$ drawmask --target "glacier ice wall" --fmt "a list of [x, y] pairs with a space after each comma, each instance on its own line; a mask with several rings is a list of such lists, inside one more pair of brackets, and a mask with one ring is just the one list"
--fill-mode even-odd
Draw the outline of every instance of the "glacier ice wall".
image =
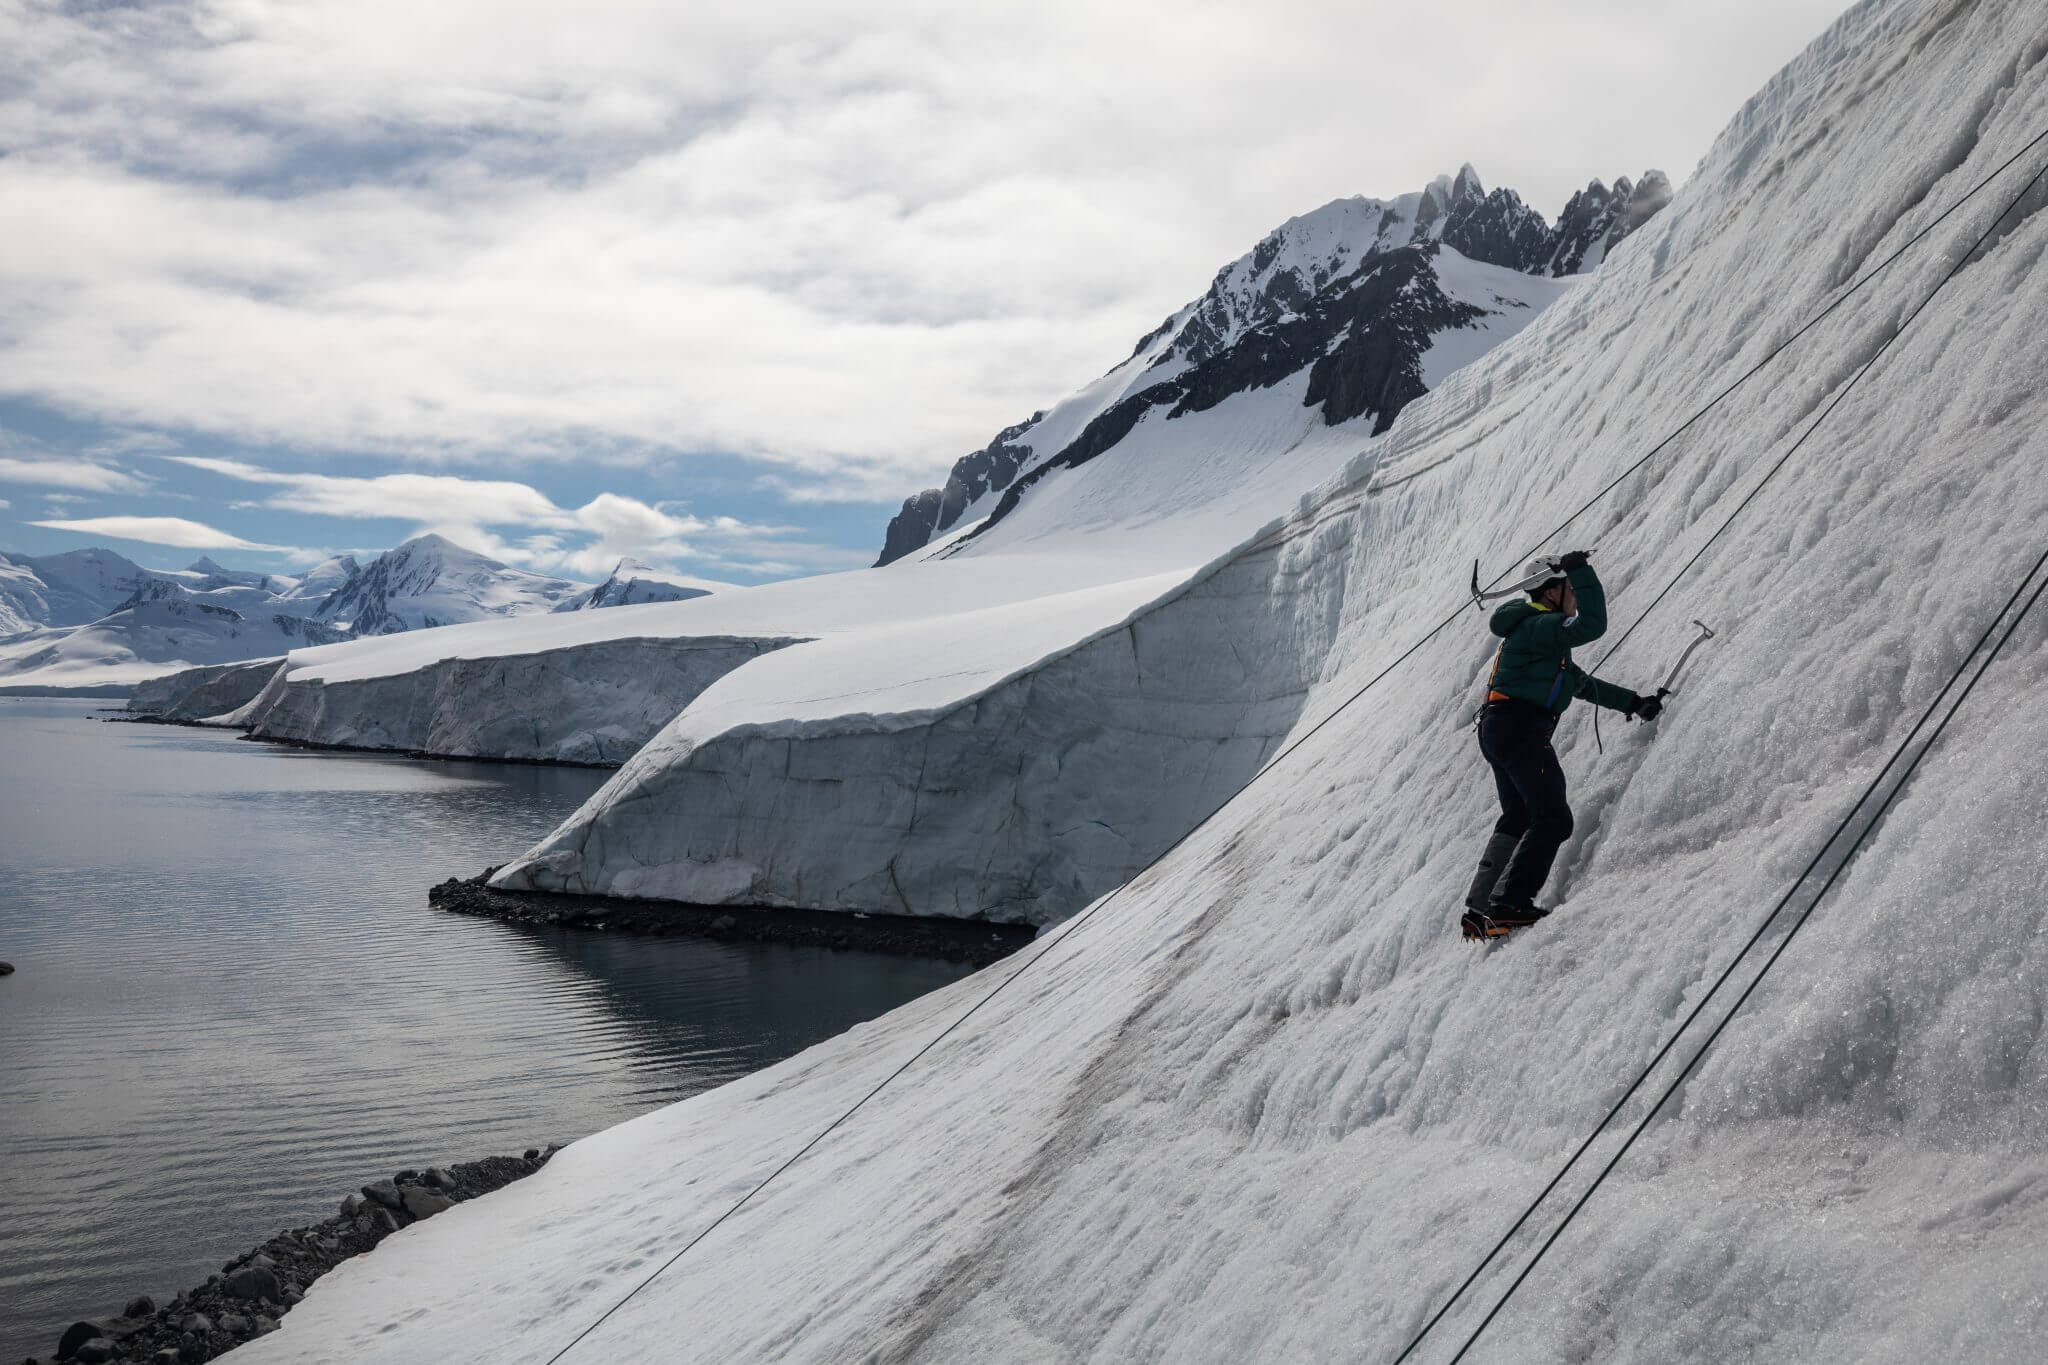
[[546, 841], [498, 873], [499, 887], [1045, 923], [1061, 918], [1146, 864], [1245, 783], [1293, 725], [1337, 621], [1332, 582], [1312, 564], [1288, 566], [1273, 545], [1239, 555], [1125, 623], [924, 719], [841, 717], [800, 727], [741, 726], [700, 740], [661, 736]]
[[615, 639], [552, 650], [473, 659], [453, 657], [402, 673], [340, 680], [285, 677], [262, 704], [234, 718], [261, 738], [459, 757], [481, 757], [612, 765], [623, 762], [707, 686], [740, 665], [793, 641], [782, 638], [713, 637]]
[[198, 720], [238, 710], [254, 700], [282, 663], [282, 656], [251, 661], [200, 666], [139, 683], [124, 709], [130, 712], [178, 720]]

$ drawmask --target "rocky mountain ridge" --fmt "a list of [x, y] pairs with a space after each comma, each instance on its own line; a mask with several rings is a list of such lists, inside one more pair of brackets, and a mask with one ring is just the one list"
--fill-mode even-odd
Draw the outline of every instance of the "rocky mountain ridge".
[[[969, 508], [1000, 516], [1033, 477], [1086, 462], [1113, 447], [1150, 408], [1165, 404], [1173, 415], [1210, 406], [1232, 393], [1269, 385], [1318, 361], [1316, 347], [1345, 351], [1345, 359], [1325, 365], [1308, 404], [1321, 403], [1329, 424], [1371, 414], [1379, 432], [1421, 391], [1423, 357], [1444, 331], [1475, 326], [1483, 299], [1453, 300], [1437, 275], [1438, 248], [1449, 247], [1459, 258], [1553, 279], [1588, 271], [1670, 200], [1671, 182], [1658, 170], [1607, 186], [1597, 179], [1572, 196], [1553, 226], [1511, 189], [1487, 190], [1468, 164], [1417, 192], [1386, 201], [1360, 196], [1338, 200], [1283, 224], [1216, 275], [1207, 292], [1145, 335], [1119, 369], [1131, 376], [1120, 392], [1077, 423], [1048, 422], [1045, 409], [999, 433], [989, 445], [958, 460], [944, 485], [911, 496], [888, 525], [878, 566], [902, 558], [961, 525]], [[1431, 275], [1413, 288], [1436, 297], [1428, 304], [1385, 287], [1396, 275], [1405, 284]], [[1375, 263], [1403, 251], [1412, 255], [1389, 276]], [[1182, 372], [1204, 367], [1203, 378], [1182, 384]]]

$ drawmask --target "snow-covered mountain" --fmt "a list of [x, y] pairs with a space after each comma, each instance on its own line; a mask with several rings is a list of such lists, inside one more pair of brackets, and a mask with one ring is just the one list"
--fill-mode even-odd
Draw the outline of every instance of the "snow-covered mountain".
[[[204, 556], [183, 570], [146, 570], [109, 549], [93, 548], [46, 556], [0, 555], [0, 685], [15, 687], [104, 688], [174, 674], [191, 667], [275, 655], [297, 647], [330, 644], [362, 634], [384, 634], [446, 623], [542, 613], [590, 592], [584, 585], [519, 571], [430, 534], [405, 543], [362, 566], [353, 555], [331, 558], [299, 577], [226, 567]], [[721, 585], [684, 580], [684, 586], [629, 582], [614, 589], [628, 600], [658, 600], [664, 589], [683, 597]]]
[[376, 636], [455, 623], [549, 611], [586, 591], [588, 586], [519, 570], [462, 547], [437, 534], [426, 534], [405, 542], [364, 565], [354, 566], [340, 584], [322, 600], [312, 614], [318, 619], [362, 636]]
[[169, 576], [146, 570], [113, 551], [97, 547], [48, 555], [0, 554], [0, 636], [19, 628], [79, 626], [99, 619], [115, 609], [145, 583], [169, 580]]
[[295, 581], [282, 595], [285, 601], [317, 604], [345, 585], [360, 569], [357, 559], [350, 554], [324, 560]]
[[1459, 365], [1521, 327], [1557, 293], [1542, 282], [1591, 270], [1670, 199], [1670, 183], [1661, 172], [1649, 171], [1638, 185], [1622, 177], [1611, 191], [1596, 180], [1572, 197], [1554, 228], [1511, 189], [1486, 190], [1469, 164], [1417, 192], [1386, 201], [1360, 196], [1338, 200], [1284, 224], [1219, 272], [1207, 292], [1140, 339], [1130, 358], [1091, 387], [999, 433], [990, 445], [957, 461], [944, 486], [911, 496], [888, 526], [878, 565], [887, 564], [984, 515], [1005, 516], [1032, 482], [1106, 454], [1153, 408], [1173, 418], [1309, 369], [1312, 378], [1302, 400], [1333, 425], [1367, 414], [1383, 432], [1403, 407]]
[[679, 601], [732, 589], [733, 585], [676, 574], [631, 558], [622, 558], [604, 583], [559, 603], [551, 609], [556, 612], [579, 611], [658, 602]]
[[[784, 695], [839, 696], [833, 679], [868, 677], [869, 665], [813, 659], [771, 683], [759, 657], [802, 641], [894, 659], [919, 650], [960, 661], [962, 679], [1031, 664], [1034, 650], [1086, 638], [1135, 590], [1156, 592], [1194, 570], [1357, 456], [1403, 395], [1424, 391], [1525, 326], [1580, 279], [1470, 259], [1437, 239], [1445, 232], [1483, 251], [1486, 223], [1527, 220], [1511, 193], [1484, 194], [1470, 170], [1398, 201], [1344, 200], [1283, 228], [1290, 252], [1254, 252], [1105, 377], [1036, 419], [1026, 439], [1063, 458], [1001, 475], [1001, 487], [1036, 484], [1035, 503], [940, 567], [915, 554], [890, 565], [886, 581], [864, 571], [735, 591], [700, 580], [715, 596], [642, 605], [613, 621], [576, 608], [635, 594], [618, 586], [647, 572], [623, 567], [607, 586], [563, 600], [548, 620], [484, 621], [294, 654], [283, 683], [240, 717], [260, 736], [471, 755], [619, 762], [734, 666]], [[1434, 214], [1411, 244], [1387, 251], [1373, 245], [1381, 227]], [[863, 873], [840, 888], [851, 907], [872, 901], [872, 876]], [[1098, 478], [1079, 467], [1112, 444], [1118, 455]], [[1254, 743], [1199, 788], [1221, 790]], [[1141, 845], [1133, 845], [1089, 875], [1110, 877]], [[1005, 495], [984, 485], [976, 522]], [[327, 605], [329, 620], [351, 619], [341, 593]], [[1274, 306], [1299, 290], [1300, 312]], [[1012, 630], [1001, 612], [1033, 618]], [[1006, 559], [984, 555], [997, 540]]]
[[[2042, 932], [2048, 624], [2026, 596], [2048, 517], [2040, 433], [2048, 427], [2048, 195], [2017, 198], [2047, 153], [2048, 14], [2032, 0], [1865, 0], [1742, 108], [1672, 204], [1525, 329], [1426, 394], [1283, 514], [1164, 588], [1069, 610], [1074, 594], [778, 650], [727, 675], [583, 814], [530, 858], [630, 894], [698, 836], [681, 812], [713, 820], [731, 881], [825, 881], [843, 846], [949, 840], [983, 859], [1072, 838], [1094, 792], [1197, 809], [1185, 792], [1247, 735], [1305, 744], [1109, 901], [1010, 960], [770, 1069], [575, 1143], [530, 1179], [432, 1218], [334, 1271], [244, 1356], [253, 1365], [340, 1360], [662, 1361], [1392, 1361], [1607, 1111], [1790, 889], [1818, 895], [1830, 835], [2001, 619], [2010, 641], [1795, 938], [1781, 921], [1733, 978], [1739, 989], [1784, 949], [1689, 1079], [1678, 1070], [1734, 1001], [1725, 990], [1619, 1119], [1657, 1121], [1625, 1156], [1610, 1133], [1411, 1360], [2034, 1362], [2048, 1333], [2048, 935]], [[1654, 683], [1703, 617], [1720, 630], [1654, 726], [1609, 726], [1603, 754], [1579, 714], [1557, 733], [1579, 820], [1552, 886], [1560, 909], [1536, 931], [1487, 950], [1457, 940], [1457, 901], [1496, 812], [1470, 729], [1494, 642], [1460, 598], [1473, 557], [1498, 570], [1611, 485], [1552, 550], [1593, 543], [1616, 625], [1584, 661], [1625, 684]], [[908, 559], [868, 578], [892, 586], [1057, 564], [1036, 495], [953, 560]], [[1293, 388], [1135, 430], [1182, 446], [1276, 427], [1320, 450]], [[1619, 1164], [1466, 1355], [1459, 1349], [1610, 1156]], [[1634, 462], [1831, 304], [1837, 310], [1643, 469]], [[1000, 640], [1062, 611], [1097, 628], [1021, 662]], [[733, 814], [772, 824], [793, 807], [809, 834], [735, 840]], [[1097, 461], [1065, 479], [1097, 501], [1114, 490]], [[1939, 223], [1978, 181], [2025, 151], [2004, 179]], [[1091, 857], [1140, 831], [1115, 810]], [[715, 610], [717, 598], [634, 611]]]
[[0, 640], [0, 687], [97, 688], [131, 684], [193, 666], [277, 656], [299, 647], [334, 643], [348, 638], [348, 633], [302, 616], [258, 607], [245, 612], [222, 600], [261, 589], [232, 587], [197, 593], [168, 578], [148, 578], [110, 613], [83, 625], [37, 628]]

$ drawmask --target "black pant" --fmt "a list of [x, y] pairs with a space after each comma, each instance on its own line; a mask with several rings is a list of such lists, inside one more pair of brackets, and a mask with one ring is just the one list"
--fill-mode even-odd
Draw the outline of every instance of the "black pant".
[[1490, 703], [1483, 709], [1478, 730], [1480, 750], [1494, 772], [1502, 811], [1467, 896], [1467, 905], [1481, 909], [1490, 899], [1516, 905], [1533, 904], [1548, 875], [1557, 852], [1574, 829], [1562, 768], [1550, 742], [1557, 718], [1533, 704], [1513, 701]]

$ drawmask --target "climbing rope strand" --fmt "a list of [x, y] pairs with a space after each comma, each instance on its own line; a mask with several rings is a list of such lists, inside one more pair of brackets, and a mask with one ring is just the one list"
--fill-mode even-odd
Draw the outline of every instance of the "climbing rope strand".
[[[945, 1039], [1142, 877], [1177, 851], [1183, 844], [1323, 728], [1461, 617], [1465, 608], [1461, 605], [1409, 646], [1329, 714], [1281, 750], [1233, 794], [1175, 840], [1142, 869], [1065, 925], [1062, 931], [940, 1031], [851, 1106], [834, 1119], [547, 1360], [546, 1365], [554, 1365], [678, 1261]], [[2048, 128], [2043, 131], [1901, 246], [1648, 451], [1488, 583], [1496, 584], [1519, 563], [1554, 538], [1768, 365], [1976, 195], [2034, 146], [2048, 139]]]
[[1935, 286], [1857, 372], [1720, 525], [1678, 571], [1623, 634], [1604, 652], [1596, 669], [1612, 658], [1675, 587], [1855, 388], [1867, 374], [1980, 249], [1997, 228], [2048, 174], [2048, 164], [2044, 164], [1992, 221]]
[[[1960, 210], [2029, 152], [2048, 139], [2048, 128], [2044, 128], [2021, 148], [1991, 171], [1962, 196], [1910, 237], [1876, 266], [1855, 281], [1851, 286], [1705, 404], [1607, 483], [1525, 551], [1508, 561], [1507, 567], [1490, 579], [1485, 586], [1490, 589], [1560, 535], [1588, 511], [1601, 502], [1628, 478], [1643, 468], [1681, 436], [1773, 362], [1782, 354], [1930, 234], [1937, 227]], [[1360, 698], [1388, 674], [1462, 616], [1463, 604], [1449, 616], [1441, 621], [1388, 665], [1267, 763], [1252, 780], [1256, 781], [1265, 771], [1277, 765], [1296, 749]], [[1697, 553], [1658, 596], [1623, 636], [1601, 659], [1601, 665], [1656, 607], [1699, 558]], [[1757, 487], [1768, 482], [1799, 447], [1795, 444]], [[1993, 222], [1993, 228], [2008, 215], [2027, 191], [2023, 190]], [[1748, 504], [1748, 498], [1730, 517], [1731, 522]], [[1902, 324], [1891, 340], [1904, 330], [1906, 324]], [[1718, 531], [1706, 544], [1711, 545], [1719, 535]], [[1595, 723], [1597, 740], [1598, 717], [1596, 712]], [[1827, 413], [1822, 413], [1820, 420], [1825, 420]], [[2029, 182], [2027, 189], [2031, 189], [2034, 182]], [[1970, 252], [1963, 257], [1966, 262]], [[1805, 435], [1811, 435], [1812, 427]]]
[[1952, 674], [1883, 765], [1749, 937], [1633, 1081], [1524, 1210], [1399, 1355], [1393, 1365], [1405, 1361], [1514, 1238], [1662, 1064], [1755, 947], [1842, 838], [1958, 682], [1968, 662], [1980, 652], [2026, 590], [2026, 584], [2048, 564], [2048, 551], [2044, 551], [1965, 654], [1962, 667]]
[[735, 1214], [779, 1177], [993, 999], [1109, 900], [1108, 896], [1066, 926], [1065, 931], [1039, 945], [1041, 951], [1027, 958], [1022, 964], [895, 1068], [854, 1103], [707, 1225], [644, 1279], [548, 1359], [547, 1365], [555, 1365], [586, 1337]]
[[1668, 446], [1775, 360], [1781, 354], [1848, 301], [2027, 154], [2048, 139], [2046, 128], [1984, 177], [1976, 185], [1919, 230], [1775, 348], [1587, 500], [1565, 520], [1485, 585], [1490, 589], [1546, 545]]
[[[1507, 1231], [1396, 1358], [1395, 1365], [1407, 1359], [1534, 1214], [1667, 1055], [1775, 919], [1790, 902], [1800, 883], [1810, 874], [1871, 792], [1867, 790], [1818, 854], [1741, 950], [1736, 953], [1719, 977], [1630, 1086]], [[1605, 664], [1668, 595], [1689, 570], [1727, 530], [1854, 388], [1956, 275], [1997, 228], [2048, 173], [2046, 163], [1992, 221], [1931, 290], [1793, 444], [1664, 587], [1617, 642], [1604, 653], [1596, 669]]]
[[[1457, 1365], [1643, 1133], [1691, 1075], [1705, 1055], [1775, 965], [1855, 857], [1981, 679], [2048, 588], [2048, 578], [2041, 580], [1944, 715], [1813, 897], [1736, 1000], [1643, 1117], [1631, 1131], [1452, 1358], [1451, 1365]], [[2048, 559], [2044, 555], [2022, 580], [2022, 589]], [[1950, 683], [1968, 669], [1970, 656], [1966, 656]]]
[[[2002, 222], [2011, 215], [2048, 172], [2046, 163], [2020, 190], [1935, 286], [1864, 364], [1799, 437], [1772, 466], [1729, 515], [1664, 586], [1632, 624], [1603, 653], [1594, 666], [1596, 672], [1612, 659], [1680, 582], [1845, 399], [1920, 314], [1973, 257]], [[1596, 747], [1599, 743], [1599, 717], [1596, 709], [1594, 716]], [[2042, 132], [2022, 153], [2048, 137], [2048, 131]], [[2011, 165], [2017, 156], [2002, 164], [2000, 170]]]

